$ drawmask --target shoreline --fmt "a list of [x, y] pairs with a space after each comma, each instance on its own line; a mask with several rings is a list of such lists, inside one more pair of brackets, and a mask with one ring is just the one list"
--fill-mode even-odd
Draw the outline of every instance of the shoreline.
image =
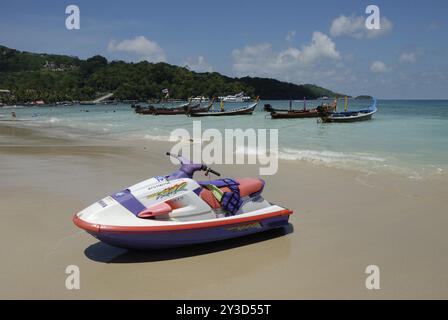
[[[179, 141], [172, 141], [169, 136], [159, 136], [151, 137], [147, 133], [145, 136], [132, 138], [128, 137], [124, 138], [108, 132], [96, 132], [68, 126], [53, 124], [34, 123], [33, 126], [19, 122], [15, 123], [0, 123], [0, 147], [7, 145], [14, 146], [14, 143], [21, 146], [26, 145], [23, 138], [29, 138], [38, 135], [39, 141], [46, 140], [46, 146], [48, 146], [48, 141], [52, 141], [55, 147], [65, 145], [93, 146], [136, 147], [149, 148], [153, 144], [166, 146], [167, 151]], [[404, 168], [396, 165], [386, 165], [382, 166], [377, 163], [373, 168], [366, 164], [357, 164], [350, 161], [359, 161], [353, 158], [347, 163], [340, 163], [336, 161], [327, 160], [326, 157], [327, 152], [329, 157], [333, 156], [340, 157], [357, 157], [356, 153], [352, 154], [348, 153], [335, 153], [331, 151], [296, 150], [290, 154], [290, 150], [287, 146], [286, 148], [279, 148], [278, 164], [308, 166], [322, 169], [339, 170], [350, 172], [363, 175], [391, 175], [412, 180], [419, 181], [426, 180], [431, 181], [448, 180], [448, 172], [442, 168], [438, 168], [434, 166], [417, 169]], [[365, 155], [367, 161], [379, 161], [380, 164], [383, 160], [372, 155]], [[33, 139], [27, 141], [31, 147], [36, 145]], [[295, 152], [302, 152], [302, 155], [293, 154]], [[2, 138], [6, 134], [8, 135], [8, 139]], [[204, 148], [206, 142], [201, 142]], [[359, 153], [360, 158], [365, 156]]]

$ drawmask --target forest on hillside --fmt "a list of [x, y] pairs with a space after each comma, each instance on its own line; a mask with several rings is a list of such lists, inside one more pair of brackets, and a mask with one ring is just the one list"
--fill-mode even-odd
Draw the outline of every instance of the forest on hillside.
[[145, 61], [134, 63], [119, 61], [110, 61], [99, 55], [83, 60], [73, 56], [32, 53], [20, 51], [0, 46], [0, 89], [10, 90], [12, 94], [2, 99], [11, 102], [32, 101], [41, 99], [47, 102], [82, 100], [90, 100], [102, 93], [113, 92], [115, 97], [120, 100], [144, 100], [163, 97], [162, 89], [169, 88], [171, 98], [182, 99], [187, 99], [192, 96], [222, 96], [244, 92], [252, 97], [259, 96], [263, 99], [313, 99], [323, 96], [335, 96], [335, 92], [313, 85], [299, 85], [266, 78], [233, 78], [222, 75], [216, 72], [198, 73], [185, 68], [165, 63], [152, 63]]

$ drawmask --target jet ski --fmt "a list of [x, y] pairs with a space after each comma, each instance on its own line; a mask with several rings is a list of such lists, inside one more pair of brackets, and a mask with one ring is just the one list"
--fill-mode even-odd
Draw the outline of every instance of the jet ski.
[[74, 224], [98, 239], [112, 246], [129, 249], [159, 249], [185, 246], [239, 237], [287, 226], [291, 210], [269, 202], [263, 198], [262, 193], [265, 183], [262, 179], [254, 178], [233, 179], [229, 178], [213, 180], [197, 181], [192, 178], [197, 171], [205, 172], [206, 177], [212, 174], [218, 177], [221, 175], [204, 164], [196, 164], [181, 156], [166, 153], [180, 162], [180, 168], [169, 175], [150, 178], [104, 198], [74, 215], [73, 220]]

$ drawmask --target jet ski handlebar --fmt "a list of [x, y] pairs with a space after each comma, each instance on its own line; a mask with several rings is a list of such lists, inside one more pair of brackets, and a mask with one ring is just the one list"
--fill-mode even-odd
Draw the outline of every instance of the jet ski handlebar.
[[191, 162], [187, 159], [179, 155], [171, 154], [172, 153], [168, 152], [165, 154], [176, 159], [180, 161], [181, 165], [180, 171], [181, 171], [188, 175], [188, 177], [192, 178], [195, 171], [205, 171], [205, 172], [206, 177], [210, 172], [218, 177], [222, 175], [218, 172], [208, 167], [207, 165], [203, 164], [195, 164]]
[[205, 171], [206, 171], [205, 175], [207, 176], [210, 172], [211, 173], [219, 177], [220, 176], [222, 175], [218, 172], [204, 165], [205, 167]]

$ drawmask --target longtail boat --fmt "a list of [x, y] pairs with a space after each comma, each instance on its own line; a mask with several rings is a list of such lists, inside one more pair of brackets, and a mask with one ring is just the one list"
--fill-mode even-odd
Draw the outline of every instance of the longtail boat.
[[140, 114], [147, 115], [167, 115], [184, 114], [187, 112], [188, 108], [193, 108], [191, 109], [197, 108], [201, 105], [200, 104], [196, 104], [192, 106], [188, 104], [184, 104], [177, 107], [171, 108], [162, 107], [158, 108], [153, 106], [143, 107], [139, 107], [135, 108], [135, 112]]
[[[292, 110], [292, 102], [290, 102], [290, 110], [284, 111], [280, 111], [277, 109], [272, 109], [275, 111], [271, 111], [271, 119], [296, 119], [311, 118], [315, 118], [319, 117], [318, 108], [306, 109], [306, 100], [304, 100], [304, 108], [300, 110]], [[325, 112], [330, 112], [335, 110], [337, 106], [337, 99], [331, 105], [323, 104], [319, 107]]]
[[205, 112], [209, 111], [213, 104], [214, 99], [208, 106], [200, 108], [200, 103], [190, 104], [192, 103], [186, 103], [174, 108], [167, 108], [163, 107], [161, 108], [157, 108], [153, 106], [143, 107], [136, 107], [135, 112], [140, 114], [147, 115], [175, 115], [191, 113], [198, 112]]
[[373, 115], [377, 112], [377, 100], [373, 99], [371, 104], [368, 108], [354, 111], [347, 111], [347, 98], [346, 101], [345, 112], [328, 112], [319, 107], [318, 108], [319, 116], [324, 123], [329, 123], [333, 122], [340, 123], [355, 122], [362, 121], [371, 120]]
[[201, 112], [197, 112], [195, 111], [188, 114], [189, 116], [193, 117], [197, 117], [218, 116], [227, 116], [248, 115], [252, 115], [255, 109], [258, 104], [258, 102], [255, 103], [248, 106], [235, 109], [227, 110], [213, 111]]
[[278, 112], [278, 111], [271, 112], [271, 118], [274, 119], [279, 119], [300, 118], [311, 118], [318, 117], [318, 114], [317, 109], [305, 109], [307, 110], [303, 110], [285, 111], [287, 112], [282, 111]]
[[286, 112], [291, 110], [288, 109], [277, 109], [272, 107], [271, 104], [265, 104], [264, 107], [264, 111], [269, 112]]

